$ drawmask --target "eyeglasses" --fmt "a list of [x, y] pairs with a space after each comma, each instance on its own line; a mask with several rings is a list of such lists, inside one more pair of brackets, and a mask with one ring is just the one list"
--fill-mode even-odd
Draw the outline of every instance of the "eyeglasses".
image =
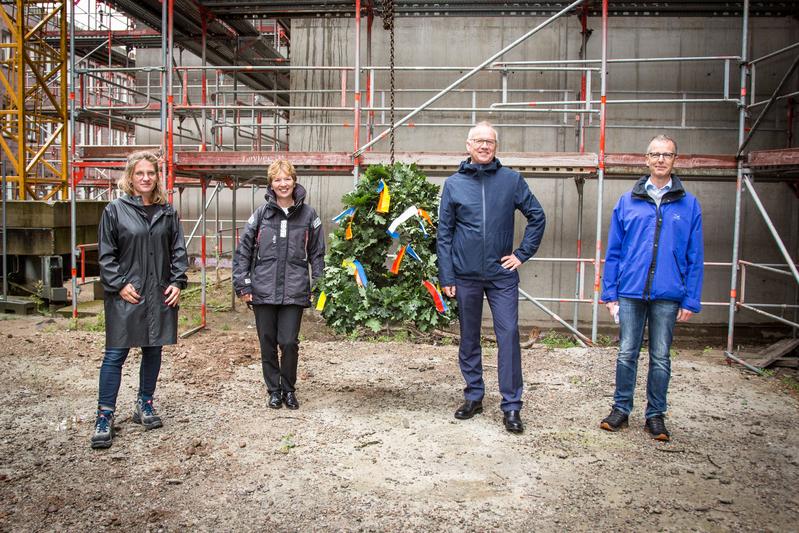
[[675, 153], [669, 152], [662, 153], [656, 152], [651, 152], [646, 154], [649, 158], [656, 160], [660, 159], [661, 157], [665, 159], [666, 160], [673, 160], [676, 155]]
[[492, 146], [496, 145], [497, 140], [489, 139], [469, 139], [470, 143], [476, 146], [480, 146], [484, 145], [488, 146]]

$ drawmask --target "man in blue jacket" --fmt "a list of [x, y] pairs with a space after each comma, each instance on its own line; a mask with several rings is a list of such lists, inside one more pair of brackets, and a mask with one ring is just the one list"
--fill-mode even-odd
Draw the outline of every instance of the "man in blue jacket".
[[[485, 293], [492, 312], [498, 347], [498, 374], [504, 425], [509, 432], [521, 433], [524, 427], [521, 418], [523, 383], [518, 325], [518, 267], [536, 253], [544, 232], [545, 216], [541, 206], [520, 174], [503, 166], [495, 156], [497, 148], [497, 132], [488, 122], [480, 122], [469, 131], [466, 147], [470, 158], [461, 163], [459, 170], [445, 181], [441, 198], [437, 236], [437, 253], [441, 286], [448, 297], [456, 297], [459, 309], [460, 335], [459, 364], [465, 381], [464, 402], [455, 413], [455, 418], [468, 419], [481, 411], [485, 388], [483, 378], [480, 340], [483, 298]], [[513, 250], [515, 212], [518, 208], [528, 220], [522, 244]]]
[[677, 154], [676, 141], [664, 135], [658, 135], [651, 140], [645, 158], [651, 174], [640, 178], [632, 189], [621, 196], [614, 209], [611, 219], [603, 281], [602, 298], [611, 314], [620, 325], [620, 345], [616, 366], [616, 385], [612, 412], [599, 424], [602, 429], [616, 431], [628, 425], [628, 416], [632, 409], [638, 361], [647, 321], [649, 325], [649, 367], [647, 381], [647, 400], [645, 429], [657, 440], [670, 441], [670, 434], [665, 425], [664, 416], [667, 410], [667, 393], [671, 373], [670, 350], [675, 322], [684, 322], [701, 309], [700, 302], [703, 277], [703, 240], [701, 207], [699, 201], [684, 189], [682, 183], [672, 170]]

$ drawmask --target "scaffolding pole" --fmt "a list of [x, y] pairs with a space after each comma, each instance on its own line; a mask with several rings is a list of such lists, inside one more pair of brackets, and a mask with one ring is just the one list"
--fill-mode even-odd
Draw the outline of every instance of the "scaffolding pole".
[[600, 130], [597, 179], [596, 224], [596, 240], [594, 264], [594, 273], [591, 340], [594, 344], [597, 340], [601, 269], [602, 235], [602, 218], [605, 163], [605, 144], [606, 108], [607, 66], [608, 0], [602, 0], [602, 31], [600, 83]]
[[[742, 191], [743, 181], [743, 160], [738, 150], [737, 172], [733, 232], [732, 259], [728, 319], [728, 327], [727, 344], [725, 353], [728, 359], [740, 362], [738, 358], [732, 355], [734, 351], [734, 332], [738, 279], [740, 236]], [[748, 52], [748, 30], [749, 0], [744, 0], [741, 41], [740, 88], [738, 147], [743, 146], [746, 134], [746, 93], [748, 66], [747, 62]]]

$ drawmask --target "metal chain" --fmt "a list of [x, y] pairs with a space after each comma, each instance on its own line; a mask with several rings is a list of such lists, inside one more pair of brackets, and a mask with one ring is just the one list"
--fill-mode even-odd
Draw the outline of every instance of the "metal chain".
[[390, 163], [392, 170], [395, 162], [395, 132], [394, 128], [395, 120], [395, 43], [394, 20], [394, 0], [383, 0], [383, 26], [385, 30], [389, 31], [390, 37], [390, 125]]

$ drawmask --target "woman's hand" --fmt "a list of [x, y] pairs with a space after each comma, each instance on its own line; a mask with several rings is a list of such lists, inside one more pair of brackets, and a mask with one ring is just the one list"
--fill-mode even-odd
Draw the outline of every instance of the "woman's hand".
[[129, 283], [120, 290], [119, 294], [121, 298], [128, 302], [132, 304], [139, 304], [140, 296], [137, 292], [132, 284]]
[[181, 289], [175, 286], [171, 285], [163, 292], [166, 296], [165, 304], [170, 307], [174, 307], [178, 305], [180, 297]]

